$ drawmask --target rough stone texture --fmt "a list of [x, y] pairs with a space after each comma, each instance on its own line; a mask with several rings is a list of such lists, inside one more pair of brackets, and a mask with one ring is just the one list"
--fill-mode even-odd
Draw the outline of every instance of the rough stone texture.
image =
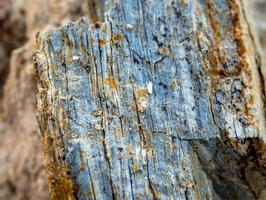
[[[47, 29], [64, 24], [70, 21], [74, 20], [83, 15], [87, 15], [96, 20], [100, 20], [100, 14], [95, 18], [95, 10], [88, 8], [93, 5], [88, 3], [84, 0], [68, 0], [64, 1], [50, 0], [26, 0], [0, 0], [0, 7], [0, 88], [4, 87], [4, 83], [8, 84], [5, 91], [5, 103], [0, 102], [0, 135], [1, 139], [0, 144], [0, 200], [13, 199], [49, 199], [45, 180], [44, 171], [41, 160], [43, 160], [40, 149], [40, 139], [38, 133], [38, 129], [35, 120], [35, 115], [33, 91], [35, 87], [33, 79], [33, 70], [31, 58], [34, 47], [32, 40], [35, 30]], [[255, 18], [253, 25], [258, 28], [258, 34], [265, 50], [266, 35], [265, 31], [266, 13], [265, 9], [266, 0], [253, 0], [247, 2], [251, 3], [250, 10]], [[17, 50], [12, 53], [12, 50], [24, 45], [27, 42], [25, 46]], [[8, 76], [7, 83], [5, 81], [9, 71], [9, 67], [12, 75]], [[196, 162], [192, 167], [198, 167], [200, 164]], [[202, 174], [197, 175], [206, 181]], [[3, 96], [2, 89], [0, 89], [0, 96]], [[5, 111], [4, 117], [2, 113], [3, 106]], [[9, 64], [11, 56], [13, 57], [10, 66]], [[262, 188], [262, 184], [256, 188]], [[264, 49], [263, 57], [266, 54]], [[254, 169], [255, 175], [258, 174]]]
[[85, 19], [48, 32], [37, 34], [36, 75], [38, 88], [37, 97], [38, 119], [42, 134], [49, 182], [52, 199], [253, 199], [262, 198], [266, 184], [265, 173], [265, 117], [263, 100], [264, 94], [260, 72], [261, 62], [246, 14], [246, 5], [240, 0], [197, 0], [193, 1], [121, 0], [116, 2], [107, 14], [104, 23], [92, 25]]

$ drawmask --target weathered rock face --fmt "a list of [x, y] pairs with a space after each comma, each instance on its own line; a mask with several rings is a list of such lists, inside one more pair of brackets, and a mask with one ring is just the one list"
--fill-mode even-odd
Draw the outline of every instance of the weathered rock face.
[[[49, 29], [61, 25], [85, 15], [90, 17], [93, 21], [97, 21], [101, 19], [101, 11], [98, 5], [98, 1], [85, 0], [3, 0], [0, 3], [0, 96], [1, 100], [0, 105], [0, 160], [1, 164], [0, 169], [0, 199], [49, 199], [48, 188], [46, 184], [45, 175], [38, 128], [35, 119], [34, 96], [35, 86], [32, 60], [34, 45], [34, 33], [38, 30]], [[266, 0], [251, 1], [254, 5], [254, 9], [251, 10], [255, 18], [261, 43], [264, 48], [264, 56], [266, 56], [266, 19]], [[194, 144], [194, 146], [199, 146], [202, 144]], [[113, 82], [110, 78], [109, 82]]]
[[193, 1], [119, 0], [107, 13], [103, 24], [92, 25], [85, 19], [54, 30], [38, 34], [37, 41], [36, 67], [38, 120], [42, 133], [47, 161], [49, 183], [54, 199], [119, 199], [214, 199], [216, 195], [223, 199], [257, 199], [261, 196], [266, 185], [264, 147], [266, 140], [262, 82], [260, 58], [247, 15], [245, 2], [238, 0], [219, 1], [197, 0]]
[[7, 0], [0, 3], [0, 22], [1, 26], [0, 35], [0, 57], [1, 61], [0, 66], [0, 86], [1, 97], [1, 110], [0, 115], [1, 119], [0, 124], [0, 134], [1, 138], [0, 145], [0, 158], [1, 162], [0, 171], [0, 199], [48, 199], [48, 188], [46, 184], [45, 171], [43, 167], [43, 160], [38, 127], [35, 118], [35, 88], [34, 71], [32, 61], [34, 51], [35, 39], [34, 33], [39, 30], [50, 29], [76, 19], [85, 15], [90, 16], [94, 20], [99, 20], [102, 16], [95, 13], [101, 13], [98, 9], [97, 3], [91, 4], [95, 1], [83, 0], [59, 0], [49, 0], [45, 1], [41, 0], [15, 0], [9, 1]]

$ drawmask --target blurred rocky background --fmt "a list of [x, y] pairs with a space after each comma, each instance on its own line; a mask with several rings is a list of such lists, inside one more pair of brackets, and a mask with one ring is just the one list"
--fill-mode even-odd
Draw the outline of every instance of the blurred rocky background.
[[101, 13], [98, 9], [97, 1], [91, 0], [0, 0], [0, 200], [25, 200], [29, 199], [36, 200], [49, 199], [48, 190], [45, 177], [45, 172], [43, 164], [44, 161], [41, 148], [40, 134], [38, 128], [35, 118], [35, 88], [34, 69], [32, 59], [34, 52], [35, 38], [34, 34], [38, 31], [53, 28], [75, 20], [82, 16], [89, 16], [94, 21], [100, 20], [100, 16], [96, 13]]
[[[101, 20], [101, 12], [98, 5], [100, 0], [0, 0], [0, 200], [40, 200], [49, 199], [48, 190], [45, 177], [44, 161], [41, 149], [40, 135], [35, 118], [35, 87], [34, 70], [32, 58], [34, 54], [35, 37], [34, 35], [37, 31], [50, 29], [78, 19], [80, 16], [88, 16], [93, 22]], [[251, 0], [249, 10], [253, 19], [252, 23], [257, 31], [257, 36], [263, 50], [262, 57], [266, 58], [266, 0]]]

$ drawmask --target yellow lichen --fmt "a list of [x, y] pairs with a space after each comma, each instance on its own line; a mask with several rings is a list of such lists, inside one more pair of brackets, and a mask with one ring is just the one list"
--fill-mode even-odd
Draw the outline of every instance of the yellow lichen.
[[106, 86], [110, 86], [114, 92], [115, 91], [117, 90], [117, 84], [115, 78], [112, 76], [107, 76], [109, 77], [105, 78], [104, 83]]
[[138, 97], [142, 98], [140, 97], [146, 97], [148, 94], [147, 88], [141, 88], [137, 91], [138, 93]]
[[124, 40], [124, 36], [121, 34], [115, 34], [117, 35], [112, 35], [111, 40], [113, 41], [111, 42], [120, 41]]

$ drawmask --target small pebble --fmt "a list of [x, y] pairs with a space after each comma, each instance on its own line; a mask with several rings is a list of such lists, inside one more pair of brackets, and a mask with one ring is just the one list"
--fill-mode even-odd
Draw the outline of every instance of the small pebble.
[[149, 94], [152, 94], [153, 90], [153, 86], [152, 82], [149, 81], [147, 85], [147, 89]]
[[128, 30], [131, 30], [135, 27], [131, 24], [127, 24], [126, 27]]
[[79, 56], [73, 56], [73, 61], [79, 60]]

